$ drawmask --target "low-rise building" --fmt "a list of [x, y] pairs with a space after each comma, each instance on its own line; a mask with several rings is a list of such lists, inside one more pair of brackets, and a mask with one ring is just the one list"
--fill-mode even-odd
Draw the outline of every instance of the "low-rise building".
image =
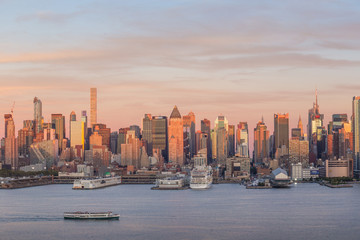
[[293, 162], [291, 165], [291, 179], [294, 181], [301, 181], [303, 178], [302, 164], [300, 162], [295, 164]]
[[228, 178], [236, 177], [237, 178], [249, 178], [250, 174], [250, 158], [241, 157], [235, 156], [236, 157], [227, 158], [226, 161], [226, 172], [225, 177]]
[[333, 159], [335, 160], [326, 160], [324, 170], [325, 168], [325, 175], [327, 178], [340, 177], [349, 177], [349, 169], [351, 169], [350, 165], [351, 161], [347, 160], [337, 159], [339, 160]]
[[307, 180], [319, 178], [319, 168], [309, 167], [311, 168], [304, 168], [302, 171], [302, 176], [304, 180]]

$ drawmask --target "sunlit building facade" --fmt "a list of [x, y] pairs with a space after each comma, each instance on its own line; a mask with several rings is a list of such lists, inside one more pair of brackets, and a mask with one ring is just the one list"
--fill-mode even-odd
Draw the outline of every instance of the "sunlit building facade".
[[184, 164], [184, 149], [183, 145], [184, 141], [183, 139], [184, 135], [183, 130], [183, 120], [177, 106], [175, 106], [170, 116], [169, 121], [168, 131], [169, 155], [168, 159], [169, 161], [178, 165], [183, 166]]

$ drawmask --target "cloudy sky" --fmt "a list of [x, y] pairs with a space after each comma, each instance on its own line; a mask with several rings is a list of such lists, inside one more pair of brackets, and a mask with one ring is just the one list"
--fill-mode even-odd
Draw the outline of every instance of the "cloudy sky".
[[[66, 1], [36, 0], [17, 1], [11, 0], [0, 0], [0, 113], [8, 113], [15, 100], [14, 116], [17, 130], [21, 128], [23, 119], [33, 119], [33, 99], [36, 95], [43, 101], [43, 116], [47, 122], [52, 112], [65, 114], [67, 122], [72, 109], [79, 115], [81, 110], [89, 110], [89, 87], [98, 87], [98, 121], [109, 125], [113, 130], [133, 124], [140, 125], [144, 113], [169, 116], [175, 104], [183, 115], [193, 111], [196, 115], [198, 127], [201, 119], [208, 118], [213, 122], [218, 114], [224, 114], [231, 124], [248, 120], [251, 136], [256, 123], [263, 116], [271, 132], [273, 128], [273, 114], [289, 112], [291, 128], [295, 126], [300, 113], [305, 126], [307, 122], [307, 112], [315, 99], [315, 89], [318, 88], [320, 108], [327, 122], [333, 113], [351, 113], [351, 100], [354, 95], [360, 95], [360, 2], [353, 0], [282, 1], [208, 0], [179, 1], [151, 0], [112, 1], [70, 0]], [[0, 123], [0, 136], [4, 134], [4, 124]]]

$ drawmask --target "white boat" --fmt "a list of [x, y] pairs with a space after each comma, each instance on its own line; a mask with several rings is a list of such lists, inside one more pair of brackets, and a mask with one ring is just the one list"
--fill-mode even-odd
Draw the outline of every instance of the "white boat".
[[75, 180], [73, 184], [73, 189], [78, 190], [78, 189], [82, 190], [88, 190], [106, 187], [121, 184], [121, 177], [113, 177], [109, 178], [105, 178], [91, 179], [87, 179]]
[[212, 175], [212, 168], [209, 166], [197, 166], [199, 167], [195, 167], [191, 172], [190, 188], [195, 189], [209, 189], [212, 185], [213, 178]]
[[155, 190], [183, 190], [188, 188], [186, 187], [185, 186], [185, 182], [183, 177], [175, 176], [171, 176], [173, 177], [169, 177], [162, 179], [157, 179], [155, 185], [152, 189]]
[[64, 219], [68, 219], [85, 220], [92, 220], [90, 219], [96, 220], [115, 219], [119, 219], [120, 215], [118, 214], [114, 214], [111, 212], [97, 212], [93, 213], [85, 212], [65, 212], [64, 215]]

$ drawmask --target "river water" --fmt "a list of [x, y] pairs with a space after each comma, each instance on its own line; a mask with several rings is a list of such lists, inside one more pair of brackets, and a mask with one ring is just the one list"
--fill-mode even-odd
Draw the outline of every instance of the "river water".
[[[0, 190], [0, 240], [75, 239], [79, 240], [86, 239], [142, 239], [167, 240], [190, 239], [360, 239], [360, 185], [356, 184], [353, 188], [332, 189], [316, 184], [305, 183], [294, 185], [289, 189], [247, 189], [237, 184], [227, 184], [215, 185], [209, 190], [158, 191], [150, 189], [151, 185], [122, 185], [101, 189], [86, 191], [72, 190], [70, 185], [51, 185], [13, 190]], [[110, 211], [121, 214], [120, 220], [88, 221], [64, 220], [62, 214], [67, 211]]]

